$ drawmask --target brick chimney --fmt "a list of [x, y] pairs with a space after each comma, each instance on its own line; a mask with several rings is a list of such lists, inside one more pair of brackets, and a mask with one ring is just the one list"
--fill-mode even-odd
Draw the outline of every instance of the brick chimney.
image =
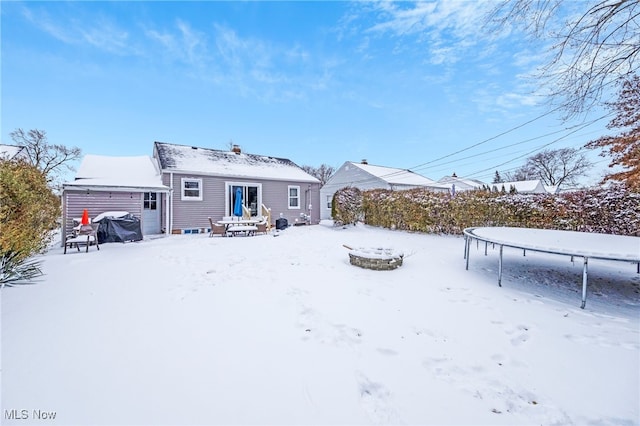
[[241, 149], [239, 145], [235, 144], [232, 147], [231, 151], [237, 154], [241, 154]]
[[368, 165], [368, 163], [367, 159], [362, 159], [361, 162], [361, 164], [366, 165]]

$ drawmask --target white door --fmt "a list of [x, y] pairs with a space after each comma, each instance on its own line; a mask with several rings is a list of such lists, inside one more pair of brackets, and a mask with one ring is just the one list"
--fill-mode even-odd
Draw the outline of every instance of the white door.
[[142, 223], [142, 231], [143, 235], [152, 235], [161, 233], [161, 221], [159, 205], [159, 198], [158, 193], [152, 192], [146, 192], [144, 195], [144, 199]]

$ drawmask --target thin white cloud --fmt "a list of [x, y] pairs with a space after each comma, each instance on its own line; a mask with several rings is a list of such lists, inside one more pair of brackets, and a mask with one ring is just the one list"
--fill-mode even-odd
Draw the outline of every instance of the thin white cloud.
[[71, 17], [60, 15], [54, 18], [45, 11], [34, 8], [22, 7], [22, 16], [33, 25], [54, 38], [66, 44], [79, 46], [84, 45], [91, 46], [103, 51], [119, 55], [138, 55], [142, 51], [131, 41], [129, 32], [125, 30], [104, 16], [90, 17], [84, 16], [80, 18], [75, 16]]
[[364, 14], [369, 18], [373, 17], [374, 22], [365, 30], [364, 35], [371, 34], [387, 35], [398, 37], [403, 45], [408, 45], [402, 38], [411, 37], [418, 50], [429, 52], [431, 63], [438, 65], [457, 62], [458, 58], [469, 53], [469, 49], [475, 45], [479, 39], [483, 38], [481, 31], [483, 17], [487, 10], [489, 3], [485, 1], [479, 2], [457, 1], [427, 2], [375, 2], [362, 9]]
[[168, 61], [178, 62], [199, 68], [206, 65], [208, 55], [207, 50], [207, 39], [206, 34], [195, 30], [185, 21], [177, 19], [175, 23], [175, 27], [169, 30], [145, 29], [144, 32], [145, 36], [160, 47], [162, 56]]

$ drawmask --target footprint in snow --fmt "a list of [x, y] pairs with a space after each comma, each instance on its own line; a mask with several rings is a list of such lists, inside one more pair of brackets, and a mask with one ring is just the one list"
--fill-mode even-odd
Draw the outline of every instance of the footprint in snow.
[[402, 420], [393, 405], [391, 392], [384, 386], [384, 384], [373, 382], [361, 372], [356, 372], [356, 377], [360, 399], [360, 404], [367, 415], [374, 424], [403, 424]]

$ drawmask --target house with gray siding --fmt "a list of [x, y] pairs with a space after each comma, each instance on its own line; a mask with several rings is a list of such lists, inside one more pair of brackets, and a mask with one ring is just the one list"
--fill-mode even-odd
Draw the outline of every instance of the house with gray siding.
[[347, 161], [335, 172], [320, 190], [321, 204], [321, 219], [331, 219], [331, 206], [334, 193], [345, 187], [355, 187], [361, 190], [377, 189], [406, 190], [420, 187], [439, 192], [449, 192], [450, 186], [438, 183], [428, 178], [409, 170], [368, 164], [367, 160], [363, 160], [359, 163]]
[[84, 156], [74, 181], [63, 184], [63, 234], [67, 235], [73, 226], [73, 219], [81, 217], [84, 209], [88, 210], [91, 218], [108, 211], [125, 211], [140, 219], [143, 235], [159, 234], [200, 233], [209, 231], [209, 216], [215, 221], [233, 215], [233, 207], [239, 192], [246, 214], [255, 217], [270, 216], [273, 225], [278, 218], [286, 218], [289, 224], [316, 224], [320, 221], [319, 202], [319, 181], [288, 159], [244, 153], [237, 145], [230, 151], [160, 142], [154, 142], [153, 156], [129, 157]]
[[205, 232], [209, 227], [208, 216], [215, 221], [233, 215], [233, 208], [239, 190], [244, 208], [253, 217], [267, 216], [270, 211], [272, 224], [281, 217], [286, 219], [291, 226], [300, 223], [316, 224], [320, 221], [319, 204], [320, 181], [307, 173], [289, 159], [245, 153], [236, 145], [229, 151], [161, 142], [154, 142], [153, 157], [157, 160], [164, 185], [170, 188], [168, 205], [170, 233], [184, 233]]

